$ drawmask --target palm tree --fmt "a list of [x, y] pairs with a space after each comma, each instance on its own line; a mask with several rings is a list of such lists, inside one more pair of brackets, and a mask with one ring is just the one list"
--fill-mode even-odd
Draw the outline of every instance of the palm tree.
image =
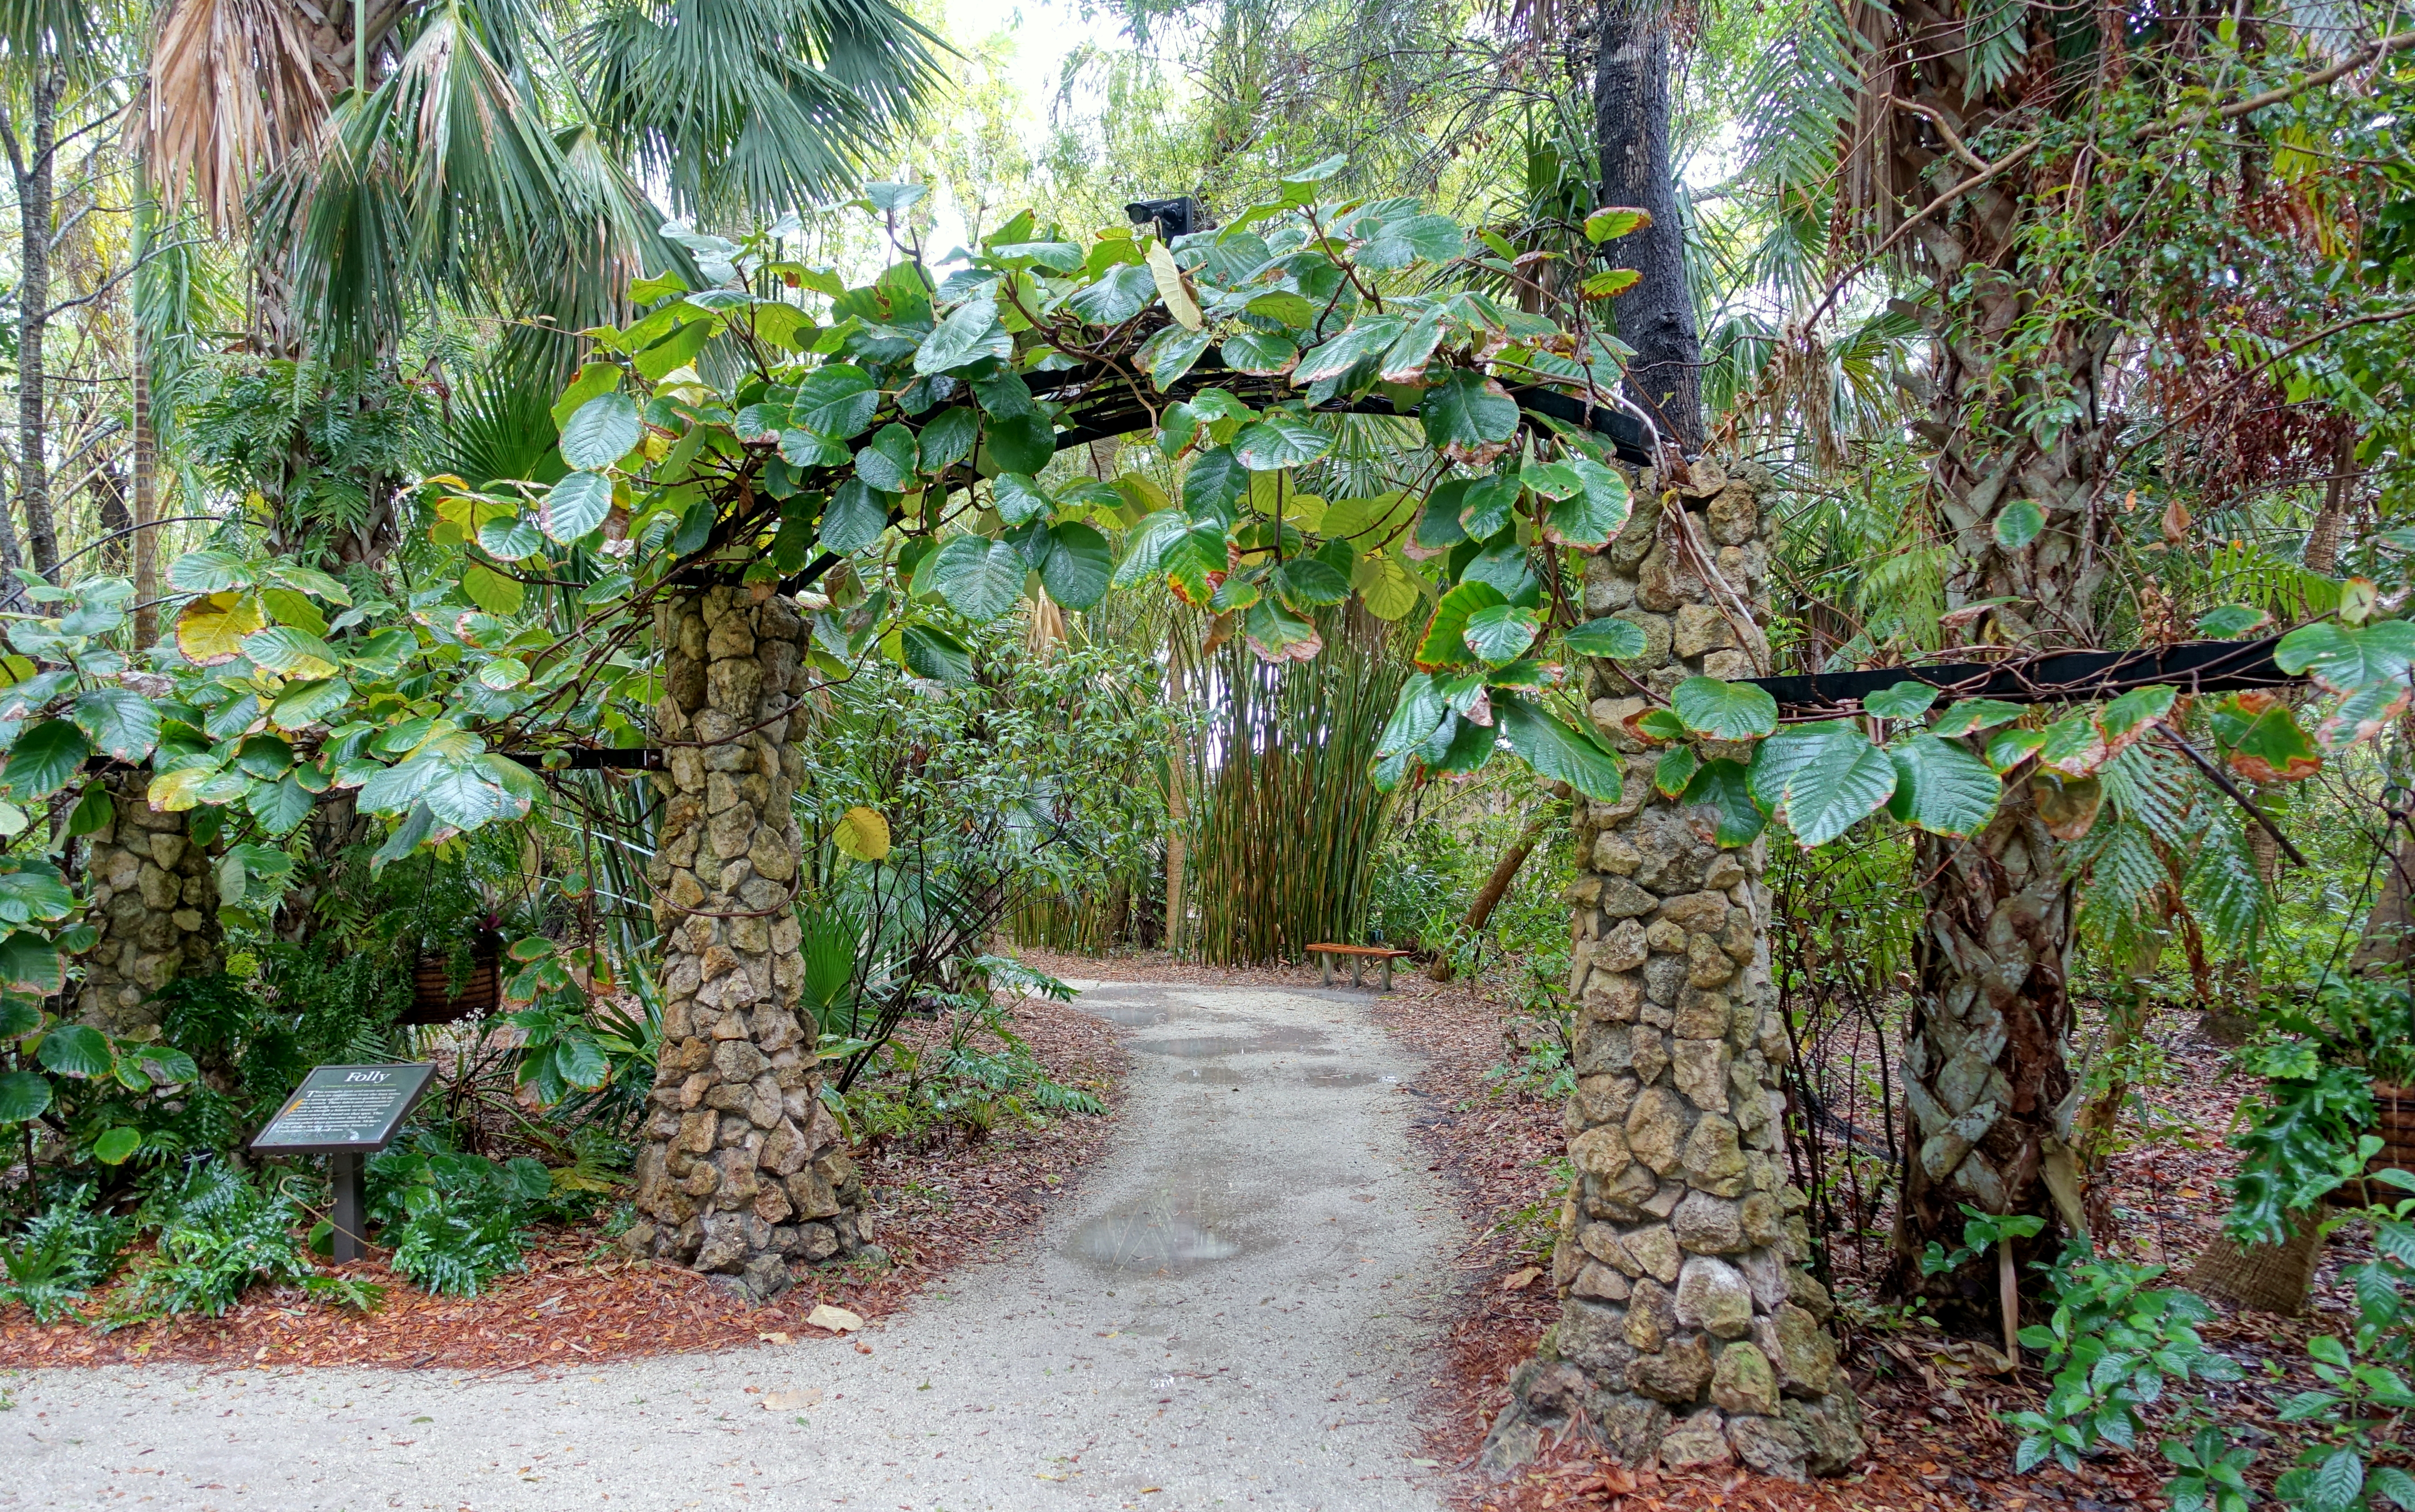
[[[550, 25], [551, 11], [496, 0], [361, 0], [319, 22], [288, 0], [177, 0], [163, 14], [138, 132], [166, 206], [189, 202], [220, 230], [250, 229], [263, 333], [280, 352], [391, 353], [412, 305], [433, 300], [571, 331], [615, 317], [628, 277], [643, 269], [684, 265], [684, 256], [658, 234], [664, 213], [720, 219], [777, 213], [845, 187], [862, 151], [899, 127], [936, 83], [932, 34], [885, 0], [601, 0], [567, 31]], [[668, 206], [652, 204], [640, 178], [662, 185]], [[558, 363], [568, 348], [543, 342]]]

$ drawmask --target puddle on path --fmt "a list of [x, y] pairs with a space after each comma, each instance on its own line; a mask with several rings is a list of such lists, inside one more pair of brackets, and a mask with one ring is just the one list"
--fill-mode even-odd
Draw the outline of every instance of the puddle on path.
[[1188, 1059], [1211, 1059], [1228, 1055], [1289, 1051], [1321, 1055], [1333, 1053], [1326, 1047], [1329, 1033], [1322, 1029], [1294, 1026], [1267, 1027], [1249, 1039], [1227, 1035], [1178, 1036], [1135, 1041], [1132, 1047], [1136, 1051]]
[[1133, 1027], [1149, 1026], [1169, 1022], [1173, 1015], [1168, 1009], [1150, 1005], [1095, 1002], [1086, 998], [1080, 1005], [1086, 1011], [1121, 1025]]
[[1119, 1273], [1180, 1276], [1202, 1265], [1232, 1258], [1243, 1252], [1243, 1245], [1214, 1230], [1194, 1195], [1162, 1192], [1137, 1205], [1101, 1216], [1079, 1228], [1065, 1246], [1068, 1255]]

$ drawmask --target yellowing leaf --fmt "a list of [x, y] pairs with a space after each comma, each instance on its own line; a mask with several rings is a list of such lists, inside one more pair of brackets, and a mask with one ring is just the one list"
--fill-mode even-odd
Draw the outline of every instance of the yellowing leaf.
[[218, 666], [232, 661], [242, 653], [242, 638], [263, 628], [263, 619], [256, 600], [248, 594], [219, 592], [192, 600], [178, 616], [175, 631], [179, 651], [198, 666]]
[[1598, 272], [1584, 278], [1582, 288], [1585, 297], [1596, 299], [1612, 297], [1640, 281], [1640, 270], [1620, 268]]
[[218, 774], [215, 769], [192, 766], [157, 774], [148, 786], [147, 796], [151, 807], [156, 811], [179, 812], [191, 809], [199, 803], [198, 788]]
[[887, 819], [876, 810], [861, 805], [848, 809], [841, 817], [833, 832], [833, 842], [842, 854], [859, 861], [877, 862], [886, 858], [891, 846], [891, 833]]
[[1148, 266], [1162, 299], [1177, 322], [1188, 330], [1196, 331], [1204, 328], [1202, 313], [1186, 287], [1169, 248], [1163, 243], [1151, 241], [1146, 255]]

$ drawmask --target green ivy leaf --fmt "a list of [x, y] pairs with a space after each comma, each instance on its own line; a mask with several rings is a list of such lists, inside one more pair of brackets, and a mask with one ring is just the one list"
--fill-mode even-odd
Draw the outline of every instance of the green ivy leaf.
[[609, 468], [637, 445], [644, 430], [637, 401], [627, 394], [613, 391], [589, 399], [574, 412], [561, 432], [560, 451], [565, 464], [575, 469], [598, 471]]
[[1742, 740], [1770, 735], [1778, 726], [1778, 709], [1774, 697], [1764, 690], [1748, 684], [1698, 676], [1680, 682], [1671, 695], [1671, 706], [1691, 732], [1713, 739]]

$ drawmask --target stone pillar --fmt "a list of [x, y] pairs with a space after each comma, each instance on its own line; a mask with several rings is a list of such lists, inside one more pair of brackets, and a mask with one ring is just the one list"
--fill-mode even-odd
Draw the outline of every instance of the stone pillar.
[[214, 973], [221, 969], [215, 881], [206, 851], [189, 841], [187, 814], [155, 811], [146, 800], [148, 771], [113, 771], [103, 779], [113, 810], [111, 821], [87, 836], [88, 921], [98, 928], [99, 937], [83, 958], [83, 976], [76, 1001], [76, 1017], [109, 1033], [124, 1035], [158, 1025], [162, 1015], [154, 996], [175, 977]]
[[788, 1263], [853, 1253], [868, 1242], [862, 1184], [821, 1095], [813, 1024], [799, 1011], [803, 976], [794, 903], [802, 839], [792, 801], [804, 770], [790, 717], [805, 686], [804, 627], [791, 606], [775, 595], [758, 603], [747, 590], [717, 587], [672, 599], [656, 611], [667, 683], [655, 715], [667, 769], [653, 779], [665, 799], [650, 876], [664, 939], [662, 1044], [647, 1145], [637, 1168], [638, 1219], [622, 1240], [633, 1252], [710, 1272], [760, 1303], [789, 1284]]
[[[1586, 685], [1595, 722], [1628, 756], [1623, 801], [1583, 805], [1578, 822], [1580, 874], [1572, 888], [1578, 1087], [1565, 1116], [1578, 1184], [1563, 1210], [1552, 1274], [1565, 1309], [1538, 1355], [1512, 1378], [1517, 1399], [1492, 1429], [1484, 1458], [1497, 1473], [1530, 1459], [1547, 1434], [1590, 1434], [1629, 1465], [1709, 1466], [1740, 1461], [1762, 1473], [1798, 1477], [1841, 1471], [1862, 1451], [1857, 1407], [1824, 1325], [1831, 1301], [1807, 1270], [1806, 1199], [1783, 1175], [1778, 1072], [1791, 1049], [1769, 977], [1765, 844], [1718, 848], [1708, 810], [1662, 800], [1651, 786], [1656, 758], [1623, 725], [1689, 676], [1753, 677], [1761, 626], [1730, 620], [1739, 607], [1766, 621], [1765, 569], [1775, 524], [1759, 507], [1766, 474], [1743, 468], [1732, 481], [1707, 461], [1667, 501], [1646, 470], [1628, 529], [1586, 565], [1585, 610], [1629, 620], [1645, 632], [1646, 652], [1628, 663], [1592, 663]], [[1730, 591], [1718, 594], [1690, 563], [1710, 559]]]

